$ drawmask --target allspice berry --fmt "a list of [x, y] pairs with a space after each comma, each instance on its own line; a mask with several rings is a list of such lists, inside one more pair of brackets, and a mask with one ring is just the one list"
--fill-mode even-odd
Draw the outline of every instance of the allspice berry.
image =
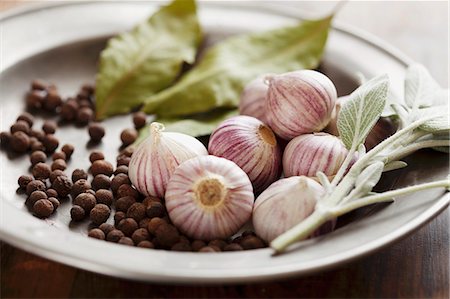
[[157, 202], [150, 202], [147, 207], [146, 209], [146, 213], [149, 218], [160, 217], [161, 217], [164, 215], [165, 211], [164, 207], [161, 203]]
[[146, 207], [141, 203], [134, 203], [128, 208], [127, 213], [127, 217], [133, 218], [136, 222], [138, 222], [142, 220], [146, 215]]
[[239, 245], [240, 244], [235, 243], [233, 243], [226, 245], [223, 249], [223, 251], [240, 251], [244, 249]]
[[57, 159], [52, 163], [51, 168], [52, 172], [53, 171], [58, 169], [62, 171], [64, 171], [67, 167], [67, 166], [66, 162], [62, 159]]
[[26, 189], [26, 193], [29, 197], [34, 191], [45, 191], [46, 187], [45, 183], [40, 180], [33, 180], [27, 184]]
[[86, 214], [85, 215], [85, 210], [81, 207], [77, 205], [73, 205], [75, 206], [72, 206], [71, 211], [70, 209], [71, 219], [74, 221], [80, 221], [84, 219]]
[[71, 121], [75, 119], [77, 115], [79, 107], [78, 103], [73, 99], [70, 99], [65, 102], [62, 105], [60, 114], [62, 119], [67, 121]]
[[166, 248], [170, 248], [178, 242], [180, 237], [178, 231], [173, 225], [167, 224], [162, 224], [157, 227], [155, 234], [155, 236], [157, 240], [160, 245]]
[[130, 185], [128, 184], [123, 184], [118, 188], [117, 193], [118, 197], [121, 197], [130, 196], [136, 199], [140, 198], [139, 197], [139, 192]]
[[13, 135], [9, 132], [8, 132], [5, 131], [0, 133], [0, 142], [2, 147], [6, 147], [10, 145], [11, 140], [12, 136]]
[[129, 179], [128, 175], [120, 173], [120, 174], [114, 176], [114, 177], [111, 182], [111, 191], [112, 189], [113, 193], [117, 193], [118, 190], [121, 185], [126, 184], [130, 185], [131, 183], [130, 179]]
[[150, 239], [149, 238], [149, 234], [146, 228], [139, 228], [135, 230], [132, 235], [131, 238], [136, 245], [142, 241]]
[[62, 101], [61, 97], [56, 90], [50, 89], [48, 92], [47, 96], [43, 103], [43, 108], [48, 111], [53, 112], [55, 112], [57, 108], [61, 106], [63, 102]]
[[200, 240], [194, 240], [191, 245], [192, 250], [194, 251], [198, 251], [207, 245], [206, 244], [204, 241]]
[[96, 162], [95, 160], [91, 167], [91, 171], [94, 177], [95, 176], [99, 174], [103, 174], [109, 177], [114, 173], [112, 172], [114, 172], [112, 164], [107, 161], [103, 160], [97, 160]]
[[117, 242], [124, 236], [123, 232], [117, 229], [114, 229], [107, 234], [106, 239], [108, 241], [113, 242]]
[[49, 197], [48, 200], [52, 203], [54, 210], [58, 209], [58, 208], [60, 205], [60, 203], [58, 199], [54, 197]]
[[110, 209], [107, 205], [103, 204], [96, 204], [92, 209], [90, 212], [90, 219], [94, 224], [99, 225], [105, 222], [106, 222], [110, 215], [111, 210]]
[[27, 95], [26, 99], [26, 103], [27, 109], [31, 110], [40, 109], [44, 100], [44, 92], [40, 90], [31, 90]]
[[123, 237], [119, 239], [118, 244], [120, 244], [130, 246], [134, 246], [134, 243], [131, 238], [127, 237]]
[[171, 248], [172, 251], [186, 251], [184, 252], [192, 251], [192, 248], [189, 243], [181, 242], [174, 244]]
[[54, 209], [53, 205], [49, 200], [45, 199], [41, 199], [37, 201], [36, 201], [34, 205], [33, 206], [33, 212], [37, 217], [42, 218], [46, 218], [50, 216], [53, 213]]
[[64, 160], [65, 162], [67, 158], [66, 159], [66, 154], [62, 151], [59, 152], [57, 152], [53, 153], [52, 158], [53, 161], [60, 159]]
[[74, 201], [73, 199], [73, 204], [81, 207], [86, 211], [84, 212], [88, 213], [93, 209], [96, 204], [96, 201], [95, 196], [89, 193], [82, 193], [75, 197]]
[[124, 212], [118, 211], [114, 214], [114, 224], [117, 226], [120, 222], [122, 220], [126, 218], [126, 214]]
[[91, 123], [88, 128], [88, 131], [91, 141], [96, 142], [100, 142], [105, 135], [105, 130], [103, 126], [102, 126], [98, 123]]
[[106, 223], [102, 223], [99, 227], [99, 229], [103, 231], [106, 236], [110, 231], [111, 231], [115, 229], [113, 225], [111, 224]]
[[69, 160], [71, 157], [74, 151], [74, 146], [70, 144], [66, 144], [61, 148], [62, 152], [64, 152], [66, 156], [66, 160]]
[[27, 185], [34, 179], [31, 176], [27, 175], [24, 175], [20, 176], [18, 180], [18, 184], [21, 189], [26, 189]]
[[120, 173], [128, 175], [128, 166], [124, 165], [121, 165], [117, 167], [114, 173], [114, 175], [116, 175]]
[[101, 230], [98, 228], [93, 228], [95, 229], [91, 229], [88, 234], [89, 237], [101, 240], [105, 240], [105, 233]]
[[50, 177], [49, 178], [51, 183], [53, 183], [54, 180], [59, 176], [66, 176], [66, 175], [62, 170], [58, 169], [55, 170], [50, 173]]
[[155, 248], [154, 244], [152, 242], [145, 240], [146, 241], [142, 241], [137, 244], [137, 247], [146, 248], [152, 249]]
[[46, 152], [54, 152], [57, 148], [59, 144], [59, 142], [57, 138], [52, 134], [47, 134], [42, 141], [43, 144], [45, 148]]
[[122, 219], [117, 226], [117, 230], [118, 229], [123, 232], [125, 236], [132, 236], [133, 232], [138, 229], [138, 225], [136, 221], [134, 219], [130, 218], [124, 218], [126, 219]]
[[32, 166], [37, 165], [35, 164], [42, 162], [40, 163], [45, 163], [46, 159], [47, 159], [47, 155], [42, 151], [34, 151], [30, 156], [30, 161], [32, 165]]
[[32, 175], [33, 175], [35, 179], [43, 180], [49, 178], [51, 171], [50, 166], [44, 163], [40, 162], [33, 166], [32, 171]]
[[133, 114], [133, 121], [135, 129], [138, 130], [142, 128], [146, 125], [146, 115], [145, 113], [140, 111]]
[[27, 199], [27, 201], [26, 203], [31, 207], [33, 207], [35, 203], [39, 200], [43, 199], [47, 199], [48, 197], [46, 193], [44, 191], [36, 190], [37, 191], [33, 191]]
[[88, 176], [87, 172], [85, 170], [81, 169], [75, 169], [72, 173], [71, 179], [72, 177], [72, 182], [76, 183], [75, 182], [81, 179], [87, 180]]
[[10, 131], [12, 135], [13, 134], [20, 131], [25, 133], [28, 135], [30, 132], [30, 128], [29, 124], [25, 121], [21, 120], [19, 120], [10, 127]]
[[42, 129], [46, 134], [54, 134], [56, 132], [57, 126], [56, 122], [50, 120], [46, 120], [43, 124]]
[[10, 141], [10, 145], [13, 150], [14, 151], [18, 153], [23, 153], [27, 151], [29, 149], [30, 145], [30, 140], [29, 136], [25, 133], [21, 131], [18, 131], [13, 134], [12, 135]]
[[216, 239], [211, 241], [208, 244], [208, 246], [216, 246], [220, 248], [222, 251], [227, 245], [227, 244], [224, 240]]
[[167, 223], [166, 221], [161, 218], [157, 217], [154, 218], [149, 221], [147, 228], [149, 232], [153, 235], [157, 234], [156, 233], [157, 228], [162, 225], [166, 225]]
[[76, 120], [78, 125], [84, 126], [94, 119], [94, 114], [92, 109], [87, 107], [83, 107], [78, 111]]
[[51, 188], [50, 188], [45, 191], [48, 197], [51, 198], [49, 197], [53, 197], [57, 198], [58, 197], [58, 193], [56, 192], [57, 191]]
[[29, 127], [31, 128], [33, 126], [34, 122], [34, 118], [31, 114], [27, 112], [22, 112], [18, 117], [16, 121], [22, 120], [28, 123]]
[[103, 189], [99, 189], [95, 192], [95, 196], [98, 204], [104, 204], [108, 206], [111, 206], [113, 202], [113, 195], [111, 191], [109, 190]]
[[116, 200], [115, 205], [116, 210], [119, 211], [126, 213], [131, 206], [132, 205], [136, 202], [136, 199], [132, 197], [128, 196], [127, 197], [123, 197]]
[[138, 136], [138, 132], [134, 129], [127, 129], [123, 130], [120, 136], [123, 146], [127, 146], [131, 144], [136, 140]]
[[102, 152], [98, 151], [95, 151], [91, 152], [91, 153], [89, 157], [90, 162], [93, 163], [98, 160], [104, 160], [105, 158], [104, 154]]
[[60, 197], [66, 197], [71, 191], [73, 185], [69, 178], [63, 175], [59, 176], [58, 175], [52, 183], [52, 187], [56, 190]]
[[94, 190], [105, 189], [109, 189], [111, 185], [111, 181], [109, 177], [103, 174], [98, 174], [100, 175], [96, 175], [92, 181], [91, 185]]
[[252, 249], [264, 248], [265, 246], [264, 242], [259, 238], [255, 236], [251, 235], [245, 237], [241, 240], [240, 244], [245, 250]]
[[78, 196], [79, 194], [87, 192], [90, 188], [91, 190], [91, 185], [87, 180], [83, 179], [78, 179], [73, 185], [71, 190], [71, 194], [74, 198]]

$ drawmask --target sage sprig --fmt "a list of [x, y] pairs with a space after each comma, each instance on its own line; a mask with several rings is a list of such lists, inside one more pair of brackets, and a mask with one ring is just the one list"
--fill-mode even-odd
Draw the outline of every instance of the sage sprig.
[[[316, 174], [327, 191], [326, 197], [317, 202], [314, 212], [306, 219], [274, 240], [270, 245], [277, 253], [284, 250], [293, 243], [306, 238], [321, 225], [346, 213], [365, 206], [376, 203], [393, 201], [395, 197], [431, 188], [450, 188], [450, 178], [389, 191], [381, 193], [373, 193], [372, 189], [380, 179], [383, 171], [405, 167], [407, 163], [401, 162], [402, 158], [420, 149], [438, 147], [448, 149], [450, 145], [449, 136], [450, 130], [448, 109], [442, 109], [448, 101], [442, 101], [442, 90], [427, 74], [423, 67], [414, 65], [407, 70], [405, 85], [405, 103], [396, 103], [394, 111], [401, 111], [402, 126], [396, 133], [382, 142], [370, 151], [366, 153], [363, 146], [365, 131], [379, 118], [387, 96], [387, 78], [382, 76], [366, 82], [351, 95], [351, 101], [346, 101], [341, 111], [347, 111], [339, 114], [338, 126], [341, 136], [345, 136], [344, 143], [350, 148], [349, 155], [353, 155], [357, 147], [358, 159], [343, 177], [336, 176], [331, 184], [324, 174]], [[343, 164], [339, 173], [345, 173], [348, 166]], [[438, 100], [440, 104], [439, 110], [432, 107]]]

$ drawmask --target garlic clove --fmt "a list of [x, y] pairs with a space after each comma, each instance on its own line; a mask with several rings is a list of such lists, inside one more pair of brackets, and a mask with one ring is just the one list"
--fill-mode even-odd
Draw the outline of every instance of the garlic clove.
[[[377, 145], [385, 139], [393, 135], [397, 130], [397, 126], [395, 122], [391, 119], [386, 117], [381, 117], [374, 126], [371, 131], [368, 135], [364, 144], [365, 144], [366, 150], [368, 151]], [[342, 105], [350, 96], [342, 96], [337, 99], [335, 107], [332, 113], [332, 116], [329, 123], [325, 128], [324, 131], [335, 136], [339, 136], [339, 132], [337, 128], [337, 122], [339, 113]]]
[[292, 139], [287, 146], [283, 154], [283, 167], [284, 175], [287, 177], [304, 175], [310, 177], [315, 177], [319, 170], [328, 176], [334, 176], [338, 171], [348, 153], [348, 151], [345, 146], [339, 138], [326, 133], [314, 133], [312, 134], [305, 134]]
[[165, 196], [166, 207], [171, 220], [178, 229], [191, 238], [205, 240], [230, 237], [240, 229], [251, 217], [254, 198], [253, 190], [249, 178], [235, 163], [225, 159], [213, 156], [201, 156], [189, 160], [183, 163], [176, 169], [169, 182]]
[[267, 76], [260, 76], [255, 79], [247, 84], [242, 93], [239, 105], [239, 114], [244, 115], [255, 117], [263, 122], [267, 123], [265, 107], [266, 107], [266, 101], [267, 97], [268, 85], [264, 78]]
[[207, 150], [203, 144], [195, 138], [185, 134], [170, 132], [164, 132], [164, 125], [155, 122], [150, 125], [150, 136], [140, 143], [134, 151], [129, 164], [129, 176], [132, 183], [138, 191], [147, 196], [163, 197], [165, 193], [167, 184], [171, 176], [180, 163], [198, 156], [207, 155]]
[[260, 192], [280, 177], [281, 173], [281, 149], [276, 137], [270, 128], [262, 122], [254, 117], [244, 116], [236, 116], [222, 122], [211, 135], [208, 147], [210, 154], [230, 160], [237, 164], [240, 168], [246, 172], [253, 185], [255, 192]]
[[336, 88], [330, 79], [326, 76], [319, 72], [311, 70], [302, 70], [269, 77], [269, 86], [267, 100], [266, 113], [269, 125], [278, 136], [289, 140], [302, 134], [321, 131], [329, 122], [337, 97]]
[[267, 242], [269, 242], [307, 218], [314, 211], [317, 201], [325, 195], [325, 190], [321, 185], [312, 179], [304, 176], [295, 176], [282, 179], [274, 183], [258, 196], [254, 205], [252, 219], [253, 224], [256, 234]]

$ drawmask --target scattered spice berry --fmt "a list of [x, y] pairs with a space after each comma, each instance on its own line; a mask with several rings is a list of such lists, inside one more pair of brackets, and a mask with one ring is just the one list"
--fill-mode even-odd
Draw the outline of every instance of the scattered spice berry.
[[120, 174], [114, 176], [114, 177], [111, 182], [111, 191], [112, 189], [113, 193], [117, 193], [118, 190], [120, 186], [124, 184], [128, 184], [130, 185], [131, 183], [129, 178], [128, 175], [120, 173]]
[[94, 114], [92, 109], [87, 107], [83, 107], [78, 111], [77, 116], [77, 124], [83, 126], [87, 125], [88, 123], [94, 119]]
[[46, 152], [50, 152], [50, 153], [54, 152], [57, 148], [59, 144], [59, 142], [57, 138], [52, 134], [48, 134], [43, 138], [42, 142], [45, 148]]
[[132, 197], [128, 196], [126, 197], [122, 197], [116, 200], [115, 205], [116, 210], [119, 211], [126, 213], [133, 203], [134, 204], [136, 201], [136, 199]]
[[118, 175], [120, 173], [128, 175], [128, 166], [124, 165], [121, 165], [117, 167], [114, 173], [114, 175]]
[[64, 172], [62, 170], [58, 169], [55, 170], [50, 173], [49, 179], [50, 177], [50, 182], [52, 182], [52, 184], [54, 180], [59, 176], [66, 176]]
[[71, 157], [74, 151], [74, 146], [70, 144], [66, 144], [61, 148], [62, 152], [64, 152], [66, 156], [66, 160], [69, 160]]
[[49, 120], [48, 120], [43, 123], [42, 130], [47, 134], [54, 134], [56, 132], [57, 126], [56, 122]]
[[70, 211], [71, 217], [71, 219], [74, 221], [80, 221], [84, 219], [86, 214], [84, 209], [81, 206], [75, 205], [73, 206], [72, 207]]
[[73, 185], [69, 178], [64, 175], [59, 175], [61, 176], [58, 176], [53, 180], [52, 185], [53, 189], [55, 189], [60, 196], [61, 197], [66, 197], [71, 191]]
[[42, 218], [46, 218], [50, 216], [53, 213], [54, 209], [53, 205], [49, 200], [45, 199], [41, 199], [37, 201], [36, 202], [33, 206], [33, 212], [37, 217]]
[[65, 102], [62, 105], [60, 114], [62, 119], [67, 121], [71, 121], [75, 119], [77, 115], [79, 107], [78, 103], [73, 99], [70, 99]]
[[206, 246], [202, 248], [197, 252], [217, 252], [221, 250], [216, 247], [215, 248], [208, 246]]
[[99, 225], [105, 222], [106, 222], [110, 215], [111, 210], [110, 209], [107, 205], [103, 204], [96, 204], [92, 209], [90, 212], [90, 219], [94, 224]]
[[146, 228], [137, 228], [133, 233], [131, 237], [133, 241], [135, 244], [139, 244], [141, 242], [149, 239], [149, 234]]
[[117, 166], [124, 166], [122, 165], [128, 166], [131, 160], [131, 157], [129, 157], [121, 155], [117, 157]]
[[98, 228], [93, 228], [95, 229], [91, 229], [88, 234], [89, 237], [101, 240], [105, 240], [105, 234], [102, 230]]
[[53, 112], [55, 112], [57, 108], [61, 106], [63, 102], [60, 95], [58, 94], [56, 90], [49, 89], [47, 96], [43, 103], [43, 108], [48, 111]]
[[49, 197], [53, 197], [57, 198], [58, 196], [57, 191], [51, 188], [50, 188], [45, 191], [48, 197], [51, 198]]
[[92, 142], [100, 142], [105, 135], [105, 130], [103, 126], [102, 126], [98, 123], [91, 123], [88, 128], [88, 132]]
[[12, 136], [9, 131], [8, 132], [5, 131], [0, 133], [0, 139], [1, 145], [2, 147], [6, 147], [9, 146]]
[[147, 228], [149, 232], [153, 235], [156, 235], [156, 232], [157, 228], [161, 225], [166, 225], [167, 223], [166, 221], [161, 218], [157, 217], [153, 218], [152, 218], [148, 224]]
[[87, 193], [82, 193], [75, 197], [74, 201], [73, 199], [73, 204], [81, 207], [86, 211], [84, 212], [88, 213], [93, 209], [96, 204], [96, 200], [94, 195]]
[[38, 191], [33, 191], [27, 199], [27, 204], [31, 207], [33, 207], [35, 203], [39, 200], [43, 199], [47, 199], [48, 198], [47, 194], [43, 191], [42, 191], [36, 190]]
[[146, 215], [146, 207], [141, 203], [133, 203], [129, 208], [127, 211], [127, 217], [133, 218], [136, 222], [138, 222], [142, 220]]
[[29, 149], [30, 145], [30, 140], [29, 136], [25, 133], [21, 131], [19, 131], [12, 134], [10, 141], [10, 145], [14, 152], [23, 153], [27, 151]]
[[251, 235], [244, 237], [240, 243], [240, 244], [245, 250], [252, 249], [264, 248], [265, 246], [263, 241], [259, 238], [255, 236]]
[[103, 231], [106, 236], [110, 231], [111, 231], [115, 229], [113, 225], [111, 224], [106, 223], [102, 223], [99, 227], [99, 229]]
[[111, 181], [109, 177], [103, 174], [98, 174], [100, 175], [96, 175], [92, 181], [91, 185], [94, 190], [105, 189], [109, 189], [111, 185]]
[[18, 116], [18, 117], [16, 121], [23, 121], [27, 122], [30, 128], [33, 126], [34, 122], [34, 118], [30, 113], [24, 112]]
[[200, 240], [194, 240], [191, 245], [192, 250], [194, 251], [198, 251], [207, 245], [206, 244], [204, 241]]
[[107, 234], [106, 239], [108, 241], [113, 242], [117, 242], [124, 236], [123, 232], [117, 229], [114, 229]]
[[27, 185], [34, 179], [31, 176], [27, 175], [21, 175], [18, 180], [18, 184], [21, 189], [26, 189]]
[[223, 251], [239, 251], [243, 250], [242, 246], [240, 246], [240, 245], [236, 243], [232, 243], [227, 245], [223, 248]]
[[121, 230], [124, 234], [126, 236], [132, 236], [133, 232], [138, 229], [138, 225], [136, 221], [134, 219], [130, 218], [124, 218], [126, 219], [122, 219], [117, 226], [117, 229]]
[[118, 197], [123, 197], [130, 196], [136, 199], [140, 198], [139, 197], [139, 192], [130, 185], [128, 184], [123, 184], [118, 188], [117, 193]]
[[42, 151], [34, 151], [30, 156], [30, 161], [32, 165], [33, 166], [37, 164], [38, 163], [43, 163], [46, 161], [47, 157], [47, 155]]
[[145, 198], [142, 202], [145, 206], [147, 206], [152, 202], [157, 202], [162, 203], [161, 199], [157, 198], [158, 197], [149, 196]]
[[158, 244], [165, 248], [170, 248], [179, 241], [180, 236], [177, 229], [172, 225], [170, 224], [161, 224], [163, 225], [159, 225], [156, 229], [155, 236], [157, 240]]
[[130, 246], [134, 246], [134, 243], [132, 239], [128, 237], [123, 237], [119, 239], [118, 244], [120, 244]]
[[46, 185], [40, 180], [32, 180], [34, 181], [29, 182], [26, 187], [26, 193], [28, 196], [32, 194], [35, 191], [45, 191], [46, 187]]
[[131, 144], [136, 140], [138, 136], [138, 132], [134, 129], [126, 129], [124, 130], [123, 130], [120, 136], [121, 141], [123, 146], [127, 146]]
[[59, 209], [57, 208], [61, 205], [60, 204], [59, 200], [55, 197], [49, 197], [48, 200], [52, 203], [54, 210]]
[[10, 131], [12, 135], [13, 134], [20, 131], [26, 133], [24, 134], [29, 134], [30, 132], [30, 128], [29, 124], [25, 121], [21, 120], [19, 120], [10, 127]]
[[109, 177], [113, 174], [114, 171], [111, 163], [105, 160], [97, 160], [92, 163], [91, 170], [91, 171], [94, 177], [95, 176], [99, 174], [103, 174]]
[[37, 130], [33, 130], [33, 128], [30, 132], [30, 137], [34, 137], [38, 139], [37, 140], [41, 141], [45, 137], [45, 133], [43, 131]]
[[104, 204], [108, 206], [111, 206], [113, 201], [113, 195], [111, 191], [109, 190], [103, 189], [99, 189], [95, 192], [95, 196], [98, 204]]
[[146, 213], [149, 218], [160, 217], [161, 217], [164, 215], [165, 209], [163, 205], [161, 203], [157, 202], [150, 202], [147, 207], [146, 209]]
[[90, 162], [93, 163], [98, 160], [104, 160], [105, 158], [104, 154], [101, 152], [97, 151], [93, 151], [93, 153], [92, 151], [89, 157]]
[[61, 159], [65, 161], [66, 161], [66, 154], [62, 151], [58, 152], [55, 152], [52, 156], [52, 160], [54, 161], [60, 159]]
[[31, 90], [27, 95], [26, 99], [26, 103], [27, 109], [32, 110], [36, 110], [41, 108], [44, 100], [44, 95], [43, 91], [39, 90]]
[[71, 190], [71, 194], [74, 198], [78, 196], [79, 194], [87, 192], [87, 190], [91, 189], [91, 185], [87, 180], [83, 179], [78, 179], [73, 185]]
[[50, 166], [44, 163], [40, 162], [33, 166], [32, 171], [32, 175], [33, 175], [35, 179], [43, 180], [49, 178], [51, 171]]
[[125, 155], [123, 156], [131, 157], [134, 151], [134, 148], [132, 147], [128, 147], [124, 149], [120, 152], [120, 155]]
[[66, 169], [67, 168], [67, 164], [66, 164], [65, 160], [61, 159], [57, 159], [52, 163], [51, 168], [52, 172], [53, 171], [58, 169], [62, 171]]
[[31, 141], [31, 137], [30, 139], [30, 147], [32, 152], [37, 151], [45, 151], [45, 147], [42, 142], [35, 140]]
[[189, 243], [181, 242], [179, 242], [172, 246], [171, 249], [173, 251], [184, 251], [189, 252], [187, 251], [192, 251], [192, 248]]
[[145, 248], [149, 248], [151, 249], [155, 248], [154, 244], [152, 242], [145, 240], [146, 241], [142, 241], [137, 244], [137, 247]]
[[88, 176], [87, 172], [85, 170], [81, 169], [75, 169], [72, 173], [71, 179], [72, 177], [72, 182], [76, 183], [75, 182], [81, 179], [87, 180]]
[[143, 112], [137, 112], [133, 114], [133, 121], [135, 129], [138, 130], [142, 128], [146, 125], [146, 114]]
[[220, 248], [222, 251], [227, 245], [228, 244], [224, 241], [219, 239], [217, 239], [210, 241], [208, 244], [208, 246], [216, 246]]
[[141, 228], [145, 228], [146, 230], [148, 226], [148, 222], [149, 223], [151, 219], [146, 217], [146, 218], [141, 219], [138, 224], [139, 224], [140, 229]]
[[120, 223], [120, 221], [126, 218], [126, 214], [123, 212], [119, 211], [114, 214], [114, 222], [116, 226]]

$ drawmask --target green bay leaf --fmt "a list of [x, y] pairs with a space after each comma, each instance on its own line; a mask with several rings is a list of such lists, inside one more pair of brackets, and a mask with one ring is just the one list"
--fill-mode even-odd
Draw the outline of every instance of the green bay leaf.
[[355, 149], [361, 144], [363, 144], [367, 136], [379, 118], [385, 106], [388, 90], [389, 80], [387, 75], [382, 75], [368, 81], [355, 90], [344, 103], [339, 113], [337, 125], [340, 137], [345, 145], [348, 149], [354, 148]]
[[184, 62], [193, 63], [195, 58], [196, 52], [201, 40], [201, 32], [196, 13], [196, 5], [194, 0], [175, 0], [167, 6], [163, 7], [149, 18], [146, 22], [142, 23], [129, 32], [123, 33], [109, 40], [106, 49], [101, 52], [100, 63], [96, 81], [96, 119], [101, 119], [117, 114], [126, 113], [143, 103], [145, 99], [167, 87], [179, 76]]
[[268, 73], [280, 73], [294, 70], [314, 68], [318, 66], [324, 50], [332, 18], [331, 16], [320, 20], [306, 21], [294, 26], [280, 28], [269, 31], [232, 37], [210, 48], [198, 65], [182, 77], [180, 81], [173, 86], [147, 99], [143, 111], [163, 116], [177, 116], [201, 112], [222, 107], [232, 108], [238, 105], [241, 92], [246, 83], [261, 74]]

